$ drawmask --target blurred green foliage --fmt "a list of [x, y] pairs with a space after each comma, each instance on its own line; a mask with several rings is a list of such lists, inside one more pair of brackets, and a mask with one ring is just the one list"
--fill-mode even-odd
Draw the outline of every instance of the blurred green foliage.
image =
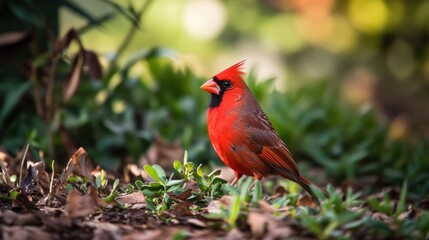
[[[340, 2], [334, 12], [332, 2], [328, 1], [321, 7], [326, 10], [320, 23], [320, 29], [316, 27], [311, 11], [300, 5], [288, 5], [282, 1], [277, 1], [280, 5], [249, 1], [249, 9], [236, 2], [226, 2], [223, 6], [231, 20], [218, 40], [191, 40], [183, 45], [189, 36], [179, 35], [179, 29], [169, 32], [179, 22], [173, 18], [160, 20], [153, 11], [163, 6], [168, 11], [181, 8], [184, 2], [146, 2], [125, 4], [108, 1], [94, 1], [111, 10], [96, 17], [74, 1], [64, 0], [45, 9], [35, 1], [2, 1], [5, 14], [1, 17], [11, 24], [1, 27], [2, 32], [19, 31], [23, 39], [13, 40], [8, 34], [9, 43], [2, 45], [1, 63], [9, 63], [1, 66], [0, 101], [0, 143], [8, 152], [15, 153], [30, 141], [33, 150], [42, 150], [48, 159], [66, 159], [76, 147], [82, 146], [106, 168], [116, 168], [122, 159], [129, 157], [136, 161], [146, 150], [157, 134], [171, 141], [178, 139], [194, 161], [198, 163], [216, 159], [206, 135], [205, 114], [209, 96], [198, 88], [204, 79], [191, 68], [174, 63], [182, 57], [177, 54], [192, 46], [197, 50], [206, 49], [201, 55], [220, 56], [231, 56], [233, 48], [242, 49], [240, 36], [276, 47], [279, 53], [269, 57], [289, 60], [287, 77], [293, 77], [298, 83], [288, 92], [272, 91], [279, 81], [256, 82], [258, 68], [246, 77], [250, 87], [267, 113], [277, 130], [299, 162], [306, 162], [323, 167], [329, 179], [338, 183], [374, 175], [380, 185], [393, 184], [400, 186], [406, 179], [411, 187], [409, 196], [416, 199], [428, 194], [429, 155], [427, 142], [409, 143], [402, 140], [391, 140], [388, 136], [388, 127], [380, 121], [379, 114], [369, 105], [353, 106], [342, 97], [342, 79], [355, 69], [350, 65], [368, 68], [374, 76], [379, 74], [381, 87], [386, 79], [392, 79], [396, 82], [406, 79], [414, 79], [420, 87], [425, 76], [424, 66], [427, 62], [427, 55], [413, 52], [413, 45], [426, 47], [420, 40], [427, 35], [428, 18], [419, 11], [413, 17], [417, 30], [408, 27], [402, 21], [406, 13], [419, 7], [427, 9], [428, 3], [407, 4], [402, 0], [391, 6], [381, 0], [366, 4], [356, 0]], [[68, 101], [62, 96], [70, 87], [67, 76], [75, 72], [76, 46], [68, 44], [59, 54], [55, 48], [58, 43], [58, 8], [66, 8], [86, 23], [76, 31], [85, 49], [95, 49], [111, 39], [102, 35], [99, 39], [91, 38], [98, 27], [125, 21], [129, 30], [126, 34], [118, 34], [121, 38], [115, 53], [103, 55], [101, 50], [97, 52], [103, 64], [104, 75], [99, 79], [91, 77], [90, 66], [85, 65], [77, 89]], [[408, 52], [416, 67], [407, 73], [395, 72], [400, 66], [403, 51]], [[380, 18], [376, 23], [364, 19], [358, 13], [361, 8], [368, 8], [373, 16]], [[393, 118], [405, 111], [402, 106], [393, 113]], [[331, 31], [325, 29], [330, 20], [334, 22]], [[415, 31], [415, 38], [408, 38], [409, 31]], [[233, 63], [222, 61], [223, 68]], [[258, 52], [251, 43], [251, 52]], [[306, 81], [325, 79], [333, 81]], [[244, 13], [237, 15], [238, 8]], [[221, 55], [225, 51], [232, 51], [225, 55]], [[403, 12], [395, 16], [395, 11]], [[324, 29], [330, 34], [324, 35]]]

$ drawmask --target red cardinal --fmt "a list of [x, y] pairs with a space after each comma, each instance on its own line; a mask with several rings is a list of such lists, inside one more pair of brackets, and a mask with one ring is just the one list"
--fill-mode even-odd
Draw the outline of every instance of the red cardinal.
[[[207, 115], [207, 120], [209, 137], [214, 148], [220, 159], [229, 167], [234, 170], [235, 178], [231, 185], [235, 185], [240, 178], [244, 175], [253, 176], [255, 180], [259, 180], [268, 175], [279, 175], [284, 177], [297, 183], [308, 192], [313, 198], [317, 200], [310, 186], [315, 186], [312, 182], [301, 175], [295, 162], [290, 152], [275, 130], [254, 96], [241, 77], [243, 73], [240, 69], [244, 62], [242, 61], [217, 74], [200, 87], [211, 94], [211, 99]], [[329, 195], [326, 191], [318, 187], [327, 197]]]

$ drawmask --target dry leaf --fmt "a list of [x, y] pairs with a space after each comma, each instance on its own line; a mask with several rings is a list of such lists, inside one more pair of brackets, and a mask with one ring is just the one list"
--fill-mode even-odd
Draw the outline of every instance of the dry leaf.
[[231, 182], [233, 181], [235, 177], [234, 172], [231, 168], [224, 166], [216, 168], [221, 170], [221, 172], [219, 176], [221, 178], [227, 181], [227, 182]]
[[32, 175], [34, 183], [40, 186], [43, 193], [47, 193], [49, 192], [50, 182], [49, 174], [46, 172], [45, 167], [45, 163], [42, 161], [32, 164], [33, 168], [32, 169], [33, 172]]
[[81, 147], [73, 154], [61, 176], [61, 178], [62, 182], [66, 182], [67, 178], [74, 175], [82, 176], [88, 178], [93, 186], [95, 186], [94, 178], [93, 177], [88, 169], [88, 159], [86, 151]]
[[0, 35], [0, 47], [2, 47], [18, 43], [22, 41], [29, 35], [29, 31], [22, 32], [14, 31], [10, 31], [12, 32], [7, 32]]
[[123, 236], [122, 239], [127, 240], [143, 240], [164, 239], [172, 239], [174, 235], [178, 233], [181, 229], [176, 227], [162, 227], [157, 229], [151, 230], [147, 230], [143, 232], [139, 231], [140, 232], [134, 232], [130, 234]]
[[3, 175], [2, 173], [3, 181], [9, 185], [11, 187], [15, 186], [14, 185], [10, 178], [9, 172], [7, 168], [9, 162], [12, 158], [6, 153], [2, 152], [0, 152], [0, 167], [3, 173]]
[[139, 191], [137, 192], [136, 192], [129, 194], [117, 197], [115, 200], [123, 204], [129, 204], [129, 205], [141, 203], [145, 203], [145, 196]]
[[206, 206], [206, 210], [210, 213], [215, 213], [220, 214], [221, 212], [221, 206], [223, 206], [225, 208], [229, 208], [230, 205], [233, 197], [228, 195], [223, 195], [219, 200], [211, 201], [207, 207]]
[[7, 227], [9, 226], [3, 226], [2, 229], [2, 239], [22, 239], [27, 240], [25, 239], [38, 240], [48, 240], [53, 239], [52, 235], [42, 230], [42, 228], [33, 226], [13, 226]]
[[27, 194], [24, 193], [26, 192], [22, 192], [20, 193], [19, 193], [13, 202], [14, 205], [20, 208], [22, 212], [28, 212], [31, 210], [37, 209], [37, 208], [34, 203], [30, 200]]
[[267, 215], [263, 213], [257, 211], [253, 211], [249, 213], [247, 219], [247, 223], [250, 227], [252, 235], [252, 237], [260, 239], [258, 238], [260, 238], [264, 235], [267, 229], [267, 221], [266, 219]]
[[176, 206], [168, 211], [168, 212], [172, 214], [176, 217], [191, 216], [193, 216], [193, 213], [189, 210], [189, 206], [192, 204], [189, 202], [183, 201], [185, 202], [183, 202], [179, 204], [175, 205]]
[[251, 229], [252, 237], [256, 239], [260, 239], [264, 236], [264, 239], [286, 239], [292, 235], [293, 233], [289, 223], [283, 221], [277, 218], [270, 213], [264, 212], [260, 208], [250, 212], [247, 219], [247, 222]]
[[70, 45], [71, 41], [76, 40], [78, 43], [80, 48], [82, 48], [82, 45], [79, 38], [78, 34], [75, 29], [72, 28], [65, 34], [63, 38], [59, 39], [56, 43], [54, 49], [54, 53], [56, 54], [60, 53], [63, 49], [68, 47]]
[[162, 167], [167, 171], [171, 169], [175, 160], [182, 159], [184, 155], [184, 151], [179, 142], [177, 141], [173, 143], [169, 143], [163, 139], [161, 137], [157, 136], [152, 144], [149, 148], [145, 155], [140, 159], [139, 164], [140, 166], [144, 166], [146, 163], [151, 165], [156, 164]]
[[284, 227], [273, 228], [275, 229], [270, 229], [264, 238], [266, 240], [286, 239], [287, 239], [291, 238], [294, 234], [294, 232], [290, 226], [282, 226]]
[[225, 238], [227, 240], [237, 240], [248, 239], [248, 237], [246, 237], [245, 233], [242, 232], [235, 228], [228, 232], [228, 233]]
[[315, 203], [311, 197], [312, 196], [307, 195], [303, 195], [302, 197], [301, 195], [297, 202], [297, 206], [307, 206], [315, 208], [317, 207], [316, 203]]
[[78, 217], [84, 217], [95, 213], [99, 205], [99, 199], [97, 195], [97, 190], [94, 186], [90, 186], [89, 191], [86, 195], [81, 195], [81, 193], [74, 189], [68, 194], [65, 209], [66, 216], [73, 218]]
[[73, 96], [79, 85], [81, 79], [81, 75], [85, 61], [85, 57], [84, 50], [80, 50], [73, 60], [71, 72], [65, 77], [63, 84], [64, 84], [63, 91], [63, 97], [65, 102], [66, 102]]
[[97, 56], [95, 52], [94, 51], [86, 50], [84, 51], [85, 57], [84, 56], [85, 62], [85, 66], [89, 67], [88, 68], [89, 76], [93, 79], [102, 79], [103, 75], [102, 72], [102, 68]]
[[201, 227], [199, 228], [203, 228], [207, 227], [207, 224], [204, 222], [198, 219], [194, 218], [191, 218], [187, 220], [188, 223], [194, 226]]
[[181, 195], [176, 195], [171, 193], [170, 195], [172, 198], [180, 200], [185, 201], [192, 195], [192, 190], [190, 189], [185, 190]]

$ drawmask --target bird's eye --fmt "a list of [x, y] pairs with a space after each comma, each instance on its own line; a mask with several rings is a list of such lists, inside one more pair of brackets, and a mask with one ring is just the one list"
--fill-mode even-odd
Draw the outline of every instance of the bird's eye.
[[223, 87], [228, 88], [230, 88], [232, 85], [231, 81], [227, 80], [222, 82]]

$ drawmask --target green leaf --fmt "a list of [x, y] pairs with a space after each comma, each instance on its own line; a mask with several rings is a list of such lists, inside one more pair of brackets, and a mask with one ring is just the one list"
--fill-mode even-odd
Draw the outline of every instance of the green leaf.
[[11, 111], [17, 104], [25, 92], [31, 87], [31, 83], [28, 81], [16, 87], [14, 87], [13, 91], [8, 91], [4, 99], [4, 101], [1, 107], [0, 118], [0, 126], [2, 126], [4, 120], [8, 115]]
[[28, 26], [33, 26], [39, 29], [43, 28], [42, 27], [42, 24], [40, 18], [33, 13], [33, 11], [22, 5], [17, 1], [13, 1], [9, 3], [9, 7], [10, 9], [16, 17], [24, 22], [25, 22], [30, 25]]
[[92, 24], [96, 24], [98, 23], [96, 18], [90, 14], [90, 13], [73, 2], [71, 1], [66, 0], [62, 0], [61, 3], [62, 4], [70, 10], [78, 15], [79, 15], [87, 20]]
[[399, 202], [398, 202], [395, 214], [397, 216], [405, 210], [406, 204], [406, 198], [408, 190], [408, 186], [407, 181], [404, 181], [400, 195]]
[[164, 203], [169, 207], [171, 203], [171, 198], [168, 193], [164, 193], [163, 200], [164, 198]]
[[14, 190], [9, 193], [9, 197], [13, 200], [17, 200], [16, 199], [19, 194], [19, 192], [15, 190]]
[[219, 176], [221, 174], [221, 170], [219, 169], [215, 169], [217, 170], [214, 170], [207, 175], [207, 177], [211, 178], [213, 176]]
[[153, 212], [157, 212], [157, 208], [150, 200], [146, 198], [145, 201], [146, 204], [149, 209]]
[[101, 178], [101, 174], [97, 176], [95, 180], [96, 186], [97, 189], [101, 188], [102, 184], [100, 183], [102, 182]]
[[179, 160], [175, 160], [174, 163], [174, 169], [176, 170], [180, 173], [182, 173], [183, 169], [183, 165], [182, 164]]
[[426, 237], [429, 232], [429, 212], [425, 211], [423, 211], [417, 221], [417, 227], [420, 231], [421, 235], [423, 238]]
[[172, 240], [184, 240], [188, 239], [191, 235], [191, 233], [187, 230], [184, 229], [177, 232], [177, 233], [173, 235]]
[[188, 161], [188, 153], [185, 149], [183, 160], [183, 164], [186, 165], [187, 165]]
[[184, 179], [180, 179], [176, 180], [171, 180], [166, 183], [166, 186], [169, 187], [170, 187], [181, 184], [182, 183], [186, 180]]
[[[306, 211], [303, 211], [299, 214], [299, 218], [303, 224], [303, 225], [307, 227], [310, 231], [311, 232], [316, 235], [316, 236], [321, 234], [322, 230], [321, 226], [313, 219], [315, 218], [310, 217]], [[304, 208], [300, 207], [302, 211]]]
[[204, 173], [203, 175], [202, 166], [202, 164], [200, 164], [197, 168], [197, 174], [201, 177], [203, 177]]
[[153, 165], [153, 168], [156, 172], [158, 177], [160, 178], [161, 182], [165, 184], [166, 180], [167, 182], [166, 174], [164, 170], [161, 166], [157, 165]]
[[240, 189], [239, 191], [238, 187], [234, 186], [227, 184], [229, 185], [226, 185], [227, 190], [232, 194], [230, 195], [240, 195]]
[[160, 183], [162, 183], [161, 179], [158, 175], [157, 171], [150, 165], [146, 165], [148, 164], [144, 165], [144, 167], [143, 167], [145, 171], [151, 178]]
[[112, 192], [115, 191], [115, 190], [118, 186], [120, 182], [120, 180], [119, 179], [115, 179], [114, 184], [113, 182]]
[[143, 189], [142, 191], [143, 195], [147, 197], [151, 197], [157, 194], [158, 193], [157, 191], [153, 191], [150, 189]]
[[140, 190], [143, 188], [144, 184], [141, 180], [136, 180], [135, 183], [136, 187]]
[[229, 212], [229, 217], [228, 222], [230, 226], [235, 226], [236, 221], [238, 218], [240, 211], [240, 206], [241, 200], [239, 196], [235, 196], [232, 201], [232, 204], [230, 205]]
[[110, 194], [110, 195], [103, 199], [106, 203], [110, 203], [111, 202], [115, 199], [115, 195], [114, 194]]
[[258, 201], [262, 199], [262, 185], [260, 181], [258, 179], [255, 183], [252, 194], [252, 202], [256, 203], [258, 202], [260, 202]]
[[390, 227], [385, 223], [381, 221], [376, 219], [372, 219], [370, 218], [365, 222], [365, 226], [366, 225], [372, 229], [383, 232], [389, 233], [390, 231]]

